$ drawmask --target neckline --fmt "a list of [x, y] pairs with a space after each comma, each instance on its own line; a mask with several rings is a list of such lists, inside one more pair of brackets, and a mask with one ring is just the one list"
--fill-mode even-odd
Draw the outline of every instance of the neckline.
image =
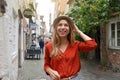
[[62, 49], [59, 49], [61, 53], [63, 53], [64, 54], [67, 50], [69, 46], [69, 43], [68, 43], [66, 48], [63, 52]]

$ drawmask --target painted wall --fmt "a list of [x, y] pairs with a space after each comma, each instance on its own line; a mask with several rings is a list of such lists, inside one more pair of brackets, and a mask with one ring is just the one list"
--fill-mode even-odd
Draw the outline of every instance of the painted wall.
[[16, 0], [6, 0], [7, 4], [6, 8], [6, 12], [5, 15], [0, 17], [0, 34], [1, 32], [0, 37], [0, 52], [1, 50], [0, 55], [0, 78], [2, 78], [2, 80], [17, 80], [18, 70], [18, 12], [17, 14], [18, 10], [18, 1]]

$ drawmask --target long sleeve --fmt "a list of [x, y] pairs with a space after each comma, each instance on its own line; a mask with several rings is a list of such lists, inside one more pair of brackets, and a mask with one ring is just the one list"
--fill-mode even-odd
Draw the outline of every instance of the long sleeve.
[[50, 60], [51, 60], [49, 51], [47, 47], [45, 45], [45, 51], [44, 64], [44, 70], [46, 71], [47, 68], [50, 67]]
[[97, 46], [97, 44], [93, 38], [92, 40], [88, 40], [84, 42], [80, 42], [78, 46], [79, 46], [79, 51], [84, 52], [88, 52], [95, 49]]

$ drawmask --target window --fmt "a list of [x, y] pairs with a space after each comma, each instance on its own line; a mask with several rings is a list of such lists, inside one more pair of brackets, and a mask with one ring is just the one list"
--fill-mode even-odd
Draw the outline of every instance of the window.
[[113, 21], [115, 22], [111, 22], [109, 26], [109, 31], [110, 29], [109, 34], [109, 40], [110, 38], [109, 43], [109, 48], [116, 49], [120, 49], [120, 21]]
[[6, 1], [2, 0], [0, 0], [0, 13], [4, 14], [6, 12], [5, 7], [6, 5], [7, 7]]
[[118, 22], [117, 25], [117, 46], [120, 46], [120, 22]]

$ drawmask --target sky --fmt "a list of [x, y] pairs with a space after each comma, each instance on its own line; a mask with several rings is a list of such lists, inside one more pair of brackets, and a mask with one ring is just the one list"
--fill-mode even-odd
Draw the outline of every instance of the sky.
[[55, 11], [53, 11], [54, 9], [54, 4], [50, 2], [52, 1], [50, 0], [36, 0], [37, 4], [38, 2], [37, 11], [38, 15], [44, 15], [44, 19], [43, 19], [46, 23], [46, 27], [48, 31], [49, 29], [49, 14]]

